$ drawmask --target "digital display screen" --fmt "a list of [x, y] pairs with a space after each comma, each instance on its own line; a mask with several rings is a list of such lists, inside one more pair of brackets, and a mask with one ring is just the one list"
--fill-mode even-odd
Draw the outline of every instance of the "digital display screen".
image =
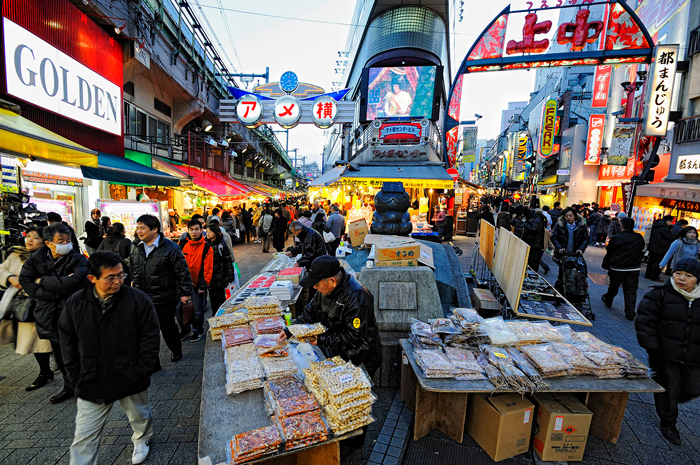
[[366, 120], [370, 121], [379, 118], [406, 117], [421, 117], [432, 118], [437, 67], [433, 66], [406, 67], [368, 68]]

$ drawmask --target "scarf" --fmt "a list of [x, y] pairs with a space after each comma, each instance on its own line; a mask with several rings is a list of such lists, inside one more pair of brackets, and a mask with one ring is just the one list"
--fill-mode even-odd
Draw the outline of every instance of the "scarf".
[[28, 259], [31, 254], [27, 248], [26, 250], [26, 247], [19, 246], [15, 246], [10, 249], [10, 254], [8, 254], [8, 256], [14, 253], [17, 254], [22, 263], [23, 263]]
[[686, 299], [691, 302], [692, 302], [696, 299], [700, 298], [700, 286], [696, 285], [696, 287], [690, 292], [684, 290], [680, 288], [676, 285], [675, 280], [672, 278], [670, 279], [673, 288]]
[[686, 237], [682, 238], [682, 240], [683, 242], [689, 245], [697, 245], [698, 241], [697, 239], [691, 240]]

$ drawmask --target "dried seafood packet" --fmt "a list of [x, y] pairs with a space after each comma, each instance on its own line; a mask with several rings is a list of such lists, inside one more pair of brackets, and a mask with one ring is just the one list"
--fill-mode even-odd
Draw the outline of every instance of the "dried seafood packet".
[[545, 344], [540, 344], [520, 347], [520, 349], [533, 364], [542, 374], [544, 378], [549, 378], [563, 376], [567, 375], [573, 367], [564, 360], [554, 349], [550, 343]]
[[488, 318], [482, 323], [481, 327], [490, 339], [493, 345], [502, 346], [513, 345], [517, 343], [518, 339], [508, 327], [502, 317]]

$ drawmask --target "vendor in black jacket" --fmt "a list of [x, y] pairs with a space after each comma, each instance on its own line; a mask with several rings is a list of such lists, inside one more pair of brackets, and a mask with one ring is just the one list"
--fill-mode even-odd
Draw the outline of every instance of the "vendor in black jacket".
[[373, 376], [381, 364], [381, 345], [378, 328], [374, 314], [374, 303], [372, 294], [344, 270], [336, 258], [327, 255], [314, 260], [309, 273], [300, 283], [304, 287], [312, 287], [318, 291], [313, 299], [296, 319], [297, 323], [321, 323], [327, 328], [326, 332], [320, 335], [314, 343], [321, 349], [326, 357], [340, 356], [358, 366], [363, 363], [369, 375]]
[[78, 396], [75, 435], [70, 451], [71, 463], [96, 463], [101, 435], [113, 404], [118, 399], [134, 430], [132, 437], [134, 444], [132, 463], [142, 463], [149, 453], [149, 440], [153, 433], [152, 414], [148, 400], [148, 390], [151, 375], [158, 362], [160, 340], [158, 319], [153, 304], [148, 296], [140, 290], [124, 285], [125, 275], [121, 258], [112, 252], [98, 251], [93, 254], [88, 263], [88, 278], [91, 284], [69, 298], [59, 321], [59, 329], [66, 370]]
[[665, 392], [654, 394], [656, 408], [662, 433], [672, 443], [681, 445], [681, 438], [676, 426], [679, 404], [700, 396], [700, 287], [698, 283], [700, 276], [700, 261], [691, 258], [678, 261], [674, 268], [672, 277], [662, 286], [655, 287], [645, 295], [639, 305], [635, 322], [638, 342], [649, 353], [649, 364], [654, 373], [654, 380], [664, 388]]
[[87, 259], [81, 254], [74, 252], [70, 231], [64, 224], [58, 223], [45, 228], [43, 232], [44, 246], [29, 257], [23, 265], [19, 278], [19, 282], [24, 290], [35, 300], [36, 304], [33, 313], [39, 338], [50, 341], [56, 362], [64, 378], [64, 386], [62, 391], [50, 398], [50, 403], [60, 403], [75, 396], [71, 380], [67, 377], [59, 341], [58, 320], [65, 307], [66, 300], [74, 293], [87, 286]]
[[323, 237], [316, 231], [308, 227], [297, 221], [292, 221], [289, 226], [289, 231], [300, 240], [299, 245], [287, 249], [286, 255], [290, 257], [295, 256], [301, 253], [302, 257], [297, 262], [298, 266], [303, 267], [309, 270], [313, 261], [319, 257], [327, 254], [325, 243]]
[[609, 269], [610, 283], [608, 291], [601, 298], [606, 307], [611, 307], [620, 286], [622, 284], [625, 306], [625, 315], [628, 320], [634, 320], [637, 292], [643, 252], [645, 245], [643, 237], [638, 233], [634, 232], [634, 220], [626, 217], [620, 219], [621, 232], [611, 237], [607, 247], [607, 253], [603, 260], [603, 268]]

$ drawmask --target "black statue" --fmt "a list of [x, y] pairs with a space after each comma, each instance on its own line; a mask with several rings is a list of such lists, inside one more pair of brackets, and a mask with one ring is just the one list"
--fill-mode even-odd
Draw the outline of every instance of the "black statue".
[[408, 209], [410, 205], [410, 197], [404, 188], [402, 182], [384, 182], [381, 191], [376, 194], [374, 199], [375, 211], [372, 218], [371, 231], [372, 234], [379, 234], [408, 236], [412, 230], [411, 218]]

